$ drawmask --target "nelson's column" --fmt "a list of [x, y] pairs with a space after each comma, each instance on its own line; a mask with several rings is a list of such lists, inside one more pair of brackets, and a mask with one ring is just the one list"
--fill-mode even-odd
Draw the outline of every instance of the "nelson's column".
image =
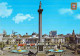
[[38, 8], [39, 16], [39, 42], [42, 42], [42, 13], [43, 9], [41, 7], [41, 2], [40, 0], [39, 10]]

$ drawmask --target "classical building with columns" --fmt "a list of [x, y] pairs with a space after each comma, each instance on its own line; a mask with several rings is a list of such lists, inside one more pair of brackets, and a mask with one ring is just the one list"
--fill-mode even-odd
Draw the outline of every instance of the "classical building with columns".
[[[3, 37], [3, 43], [6, 44], [10, 45], [21, 44], [25, 43], [26, 44], [34, 43], [37, 44], [39, 39], [38, 34], [34, 33], [31, 34], [33, 35], [28, 36], [24, 36], [18, 37], [20, 36], [13, 37], [7, 36]], [[49, 43], [47, 44], [51, 43], [56, 44], [62, 43], [65, 43], [65, 37], [61, 36], [57, 36], [59, 35], [53, 37], [49, 37], [49, 36], [45, 34], [46, 35], [43, 35], [41, 40], [43, 44], [44, 43]]]

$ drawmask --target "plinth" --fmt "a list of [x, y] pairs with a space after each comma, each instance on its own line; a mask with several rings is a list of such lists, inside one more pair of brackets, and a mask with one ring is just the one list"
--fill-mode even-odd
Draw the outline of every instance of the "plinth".
[[44, 47], [43, 49], [44, 43], [38, 43], [37, 49], [38, 47], [38, 52], [44, 51]]

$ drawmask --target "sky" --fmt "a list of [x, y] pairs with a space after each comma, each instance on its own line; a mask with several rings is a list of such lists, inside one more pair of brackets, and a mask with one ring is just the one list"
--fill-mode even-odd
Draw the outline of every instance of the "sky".
[[[16, 34], [20, 34], [23, 35], [27, 33], [30, 35], [31, 34], [34, 32], [38, 33], [39, 31], [38, 32], [39, 20], [39, 15], [38, 11], [40, 2], [41, 1], [42, 5], [43, 12], [42, 13], [42, 34], [48, 34], [48, 36], [50, 31], [55, 31], [56, 29], [58, 35], [59, 34], [64, 34], [64, 35], [68, 33], [72, 33], [72, 32], [74, 28], [75, 33], [78, 34], [80, 33], [80, 2], [79, 0], [0, 0], [0, 33], [3, 33], [3, 29], [4, 30], [8, 33], [6, 34], [11, 34], [12, 32], [12, 30], [16, 32], [18, 33]], [[73, 2], [77, 3], [77, 10], [71, 10], [71, 3], [73, 3]]]

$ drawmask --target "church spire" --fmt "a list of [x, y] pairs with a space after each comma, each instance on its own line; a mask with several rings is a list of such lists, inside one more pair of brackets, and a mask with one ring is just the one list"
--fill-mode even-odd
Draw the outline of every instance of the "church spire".
[[39, 9], [41, 9], [41, 0], [40, 2]]
[[72, 36], [75, 36], [75, 33], [73, 28]]

